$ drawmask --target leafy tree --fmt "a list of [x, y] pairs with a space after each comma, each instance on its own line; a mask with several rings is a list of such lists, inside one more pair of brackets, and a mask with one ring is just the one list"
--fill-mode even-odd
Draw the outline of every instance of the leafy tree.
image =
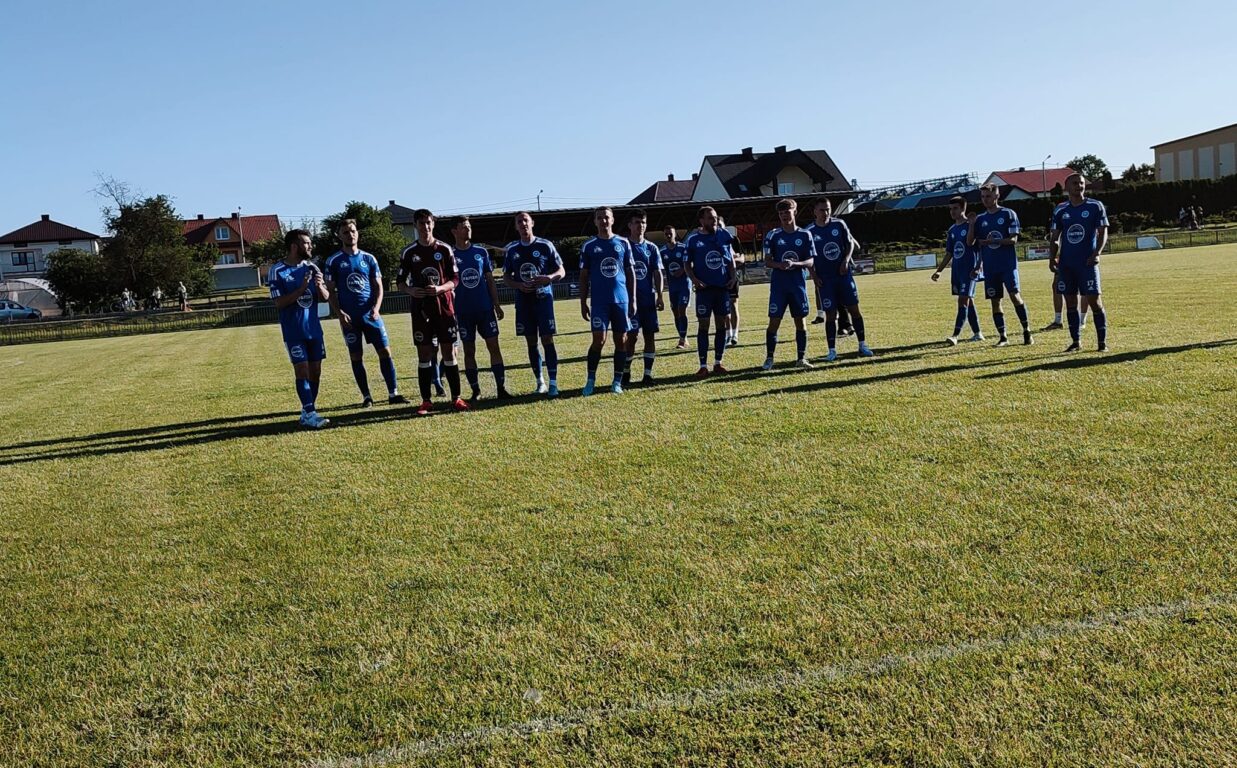
[[183, 281], [191, 294], [205, 293], [212, 289], [211, 268], [219, 256], [214, 246], [191, 246], [184, 241], [182, 222], [167, 196], [158, 195], [105, 210], [107, 227], [113, 235], [101, 253], [111, 291], [118, 292], [126, 286], [139, 297], [149, 295], [157, 285], [168, 292]]
[[1131, 164], [1131, 166], [1121, 173], [1121, 180], [1126, 183], [1138, 183], [1153, 182], [1155, 179], [1155, 170], [1153, 165], [1145, 163], [1140, 165]]
[[335, 235], [335, 230], [339, 222], [348, 218], [356, 219], [360, 248], [374, 255], [388, 284], [392, 284], [396, 274], [400, 255], [407, 244], [401, 232], [392, 222], [388, 213], [363, 202], [350, 201], [341, 213], [331, 215], [322, 220], [319, 231], [313, 239], [314, 254], [320, 259], [324, 259], [339, 249], [339, 243]]
[[287, 250], [283, 238], [286, 233], [281, 223], [279, 230], [266, 239], [250, 244], [246, 251], [246, 258], [261, 269], [283, 258]]
[[1094, 180], [1102, 178], [1109, 170], [1105, 162], [1094, 154], [1087, 154], [1073, 159], [1066, 165], [1074, 170], [1080, 173], [1089, 180]]
[[100, 256], [78, 249], [60, 249], [47, 255], [48, 267], [45, 276], [56, 295], [58, 305], [66, 312], [90, 312], [104, 309], [109, 302], [110, 291], [104, 263]]

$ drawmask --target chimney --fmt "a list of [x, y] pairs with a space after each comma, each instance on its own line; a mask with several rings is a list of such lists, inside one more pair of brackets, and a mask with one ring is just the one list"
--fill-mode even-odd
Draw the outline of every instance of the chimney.
[[396, 201], [394, 199], [390, 199], [392, 200], [389, 200], [389, 206], [393, 207], [396, 205]]
[[697, 173], [693, 173], [691, 177], [692, 181], [694, 182], [698, 180], [699, 174]]
[[1019, 167], [1018, 170], [1020, 172], [1025, 172], [1027, 168], [1023, 167]]
[[199, 213], [198, 215], [197, 213], [197, 220], [201, 221], [204, 220], [204, 215]]
[[675, 179], [674, 174], [670, 173], [672, 174], [668, 174], [667, 181], [673, 182]]
[[231, 215], [231, 219], [236, 220], [240, 217], [238, 212], [232, 212]]
[[780, 155], [786, 153], [786, 145], [782, 145], [775, 147], [775, 153]]
[[741, 150], [741, 155], [743, 159], [750, 160], [754, 159], [752, 147], [746, 147]]
[[50, 215], [48, 214], [42, 214], [41, 217], [41, 221], [46, 222], [50, 221]]

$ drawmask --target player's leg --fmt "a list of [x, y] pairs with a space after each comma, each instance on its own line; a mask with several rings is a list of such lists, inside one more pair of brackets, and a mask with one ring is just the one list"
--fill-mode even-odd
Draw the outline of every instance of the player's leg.
[[697, 346], [699, 366], [696, 376], [703, 376], [708, 375], [708, 365], [710, 323], [713, 315], [714, 293], [719, 290], [711, 288], [701, 288], [696, 293], [696, 308], [698, 324], [697, 337]]
[[1065, 351], [1070, 352], [1079, 351], [1080, 345], [1079, 308], [1079, 298], [1076, 291], [1071, 291], [1067, 293], [1063, 290], [1062, 295], [1066, 313], [1071, 342]]
[[465, 378], [470, 388], [470, 400], [474, 401], [480, 399], [480, 392], [479, 375], [476, 357], [476, 343], [474, 335], [465, 337], [463, 330], [463, 326], [461, 326], [461, 346], [463, 350]]
[[712, 373], [728, 373], [723, 364], [723, 360], [726, 348], [726, 341], [730, 320], [734, 309], [730, 294], [723, 289], [719, 293], [719, 305], [715, 307], [714, 320], [717, 326], [714, 336], [714, 363]]
[[728, 346], [737, 346], [740, 319], [738, 306], [739, 292], [737, 284], [735, 288], [727, 293], [730, 307], [727, 318], [727, 325], [726, 338]]
[[460, 411], [468, 410], [468, 406], [461, 398], [461, 382], [457, 358], [455, 349], [458, 338], [458, 327], [453, 317], [440, 318], [440, 326], [438, 336], [440, 341], [439, 348], [442, 359], [442, 372], [447, 381], [449, 393], [449, 398], [455, 410]]
[[951, 345], [957, 345], [963, 326], [967, 321], [970, 299], [965, 294], [961, 292], [958, 286], [955, 286], [955, 294], [957, 297], [957, 309], [953, 333], [947, 338], [947, 342]]
[[870, 357], [875, 355], [866, 343], [866, 333], [865, 320], [859, 307], [859, 300], [856, 283], [853, 278], [846, 278], [838, 282], [836, 299], [839, 306], [847, 310], [853, 331], [858, 341], [858, 350], [861, 356]]
[[844, 302], [838, 305], [837, 328], [837, 335], [844, 336], [852, 335], [854, 331], [853, 319], [851, 317], [846, 303]]
[[774, 287], [771, 282], [768, 318], [768, 324], [766, 330], [766, 358], [761, 368], [767, 371], [773, 369], [775, 352], [778, 341], [777, 334], [788, 304], [789, 297], [786, 292]]
[[300, 425], [309, 426], [308, 417], [316, 412], [312, 386], [310, 381], [309, 364], [306, 359], [305, 347], [303, 342], [298, 344], [289, 344], [288, 348], [293, 365], [296, 393], [301, 406]]
[[1062, 328], [1063, 307], [1066, 305], [1065, 298], [1059, 289], [1058, 280], [1054, 274], [1052, 284], [1052, 289], [1054, 313], [1054, 320], [1043, 328], [1044, 331], [1057, 330]]
[[422, 340], [417, 343], [418, 375], [419, 392], [421, 397], [421, 404], [417, 412], [422, 415], [429, 412], [432, 408], [431, 401], [432, 396], [434, 359], [437, 354], [437, 345], [430, 340], [428, 334], [422, 334]]
[[497, 316], [492, 312], [480, 326], [478, 330], [487, 347], [492, 371], [495, 381], [497, 399], [505, 399], [511, 397], [505, 386], [505, 362], [501, 351], [499, 339], [500, 332]]
[[644, 341], [643, 348], [643, 360], [644, 364], [641, 384], [648, 385], [653, 384], [653, 370], [656, 358], [656, 336], [659, 326], [650, 326], [643, 323], [640, 331]]
[[545, 389], [542, 371], [542, 358], [538, 343], [541, 322], [539, 304], [534, 296], [528, 295], [518, 295], [516, 303], [516, 334], [524, 337], [526, 344], [530, 367], [534, 375], [536, 393], [544, 393]]
[[379, 361], [379, 368], [388, 392], [388, 404], [405, 404], [409, 401], [399, 393], [396, 368], [384, 322], [381, 317], [374, 321], [365, 319], [363, 330], [364, 340], [373, 346]]
[[816, 299], [817, 311], [816, 317], [812, 320], [812, 324], [824, 324], [826, 317], [826, 310], [823, 304], [823, 295], [819, 283], [814, 282], [812, 287], [814, 295]]
[[[608, 321], [591, 310], [590, 322], [592, 329], [592, 336], [590, 345], [586, 354], [586, 382], [582, 393], [585, 397], [593, 394], [597, 370], [599, 366], [607, 336]], [[594, 303], [593, 310], [599, 308]]]
[[790, 302], [790, 309], [795, 326], [796, 356], [796, 365], [801, 368], [808, 368], [812, 367], [807, 358], [807, 331], [805, 323], [807, 317], [810, 313], [810, 304], [806, 286], [801, 288], [797, 287], [792, 294]]
[[623, 336], [624, 356], [624, 366], [622, 378], [622, 382], [623, 386], [629, 386], [631, 379], [631, 369], [634, 358], [635, 351], [635, 347], [639, 337], [639, 329], [638, 322], [631, 324], [631, 329]]
[[994, 326], [998, 334], [997, 346], [1004, 346], [1008, 344], [1006, 333], [1005, 319], [1002, 308], [1002, 301], [1004, 294], [1003, 282], [999, 274], [994, 272], [986, 272], [985, 287], [985, 292], [991, 303]]
[[967, 303], [967, 320], [972, 332], [971, 341], [982, 341], [984, 338], [980, 330], [978, 315], [974, 299], [974, 295], [976, 288], [976, 281], [971, 280], [966, 293]]
[[1088, 266], [1083, 275], [1081, 289], [1087, 304], [1093, 312], [1098, 346], [1098, 351], [1107, 351], [1107, 319], [1106, 312], [1101, 299], [1101, 287], [1099, 270], [1098, 266]]
[[612, 383], [612, 391], [617, 394], [622, 392], [625, 379], [627, 379], [630, 365], [629, 326], [626, 306], [611, 304], [606, 311], [610, 324], [614, 327], [613, 340], [614, 351], [613, 353], [614, 375]]
[[1024, 344], [1029, 345], [1033, 343], [1033, 339], [1030, 329], [1028, 310], [1020, 292], [1019, 268], [1015, 267], [1004, 275], [1005, 287], [1008, 291], [1015, 308], [1015, 312], [1022, 327]]
[[831, 362], [836, 360], [837, 316], [837, 310], [836, 305], [832, 300], [827, 298], [825, 303], [826, 309], [826, 316], [825, 329], [828, 352], [827, 350], [826, 360]]
[[543, 391], [550, 397], [557, 397], [559, 393], [557, 382], [558, 358], [555, 342], [556, 326], [553, 297], [541, 297], [538, 301], [540, 306], [539, 311], [539, 330], [545, 352], [545, 363], [548, 382]]

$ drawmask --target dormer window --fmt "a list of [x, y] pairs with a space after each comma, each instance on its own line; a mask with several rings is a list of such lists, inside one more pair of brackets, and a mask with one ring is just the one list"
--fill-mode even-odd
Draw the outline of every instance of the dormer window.
[[219, 226], [216, 228], [215, 239], [217, 241], [226, 241], [230, 240], [231, 234], [230, 228], [226, 226]]
[[783, 197], [790, 196], [795, 194], [795, 184], [792, 182], [779, 182], [777, 186], [778, 190], [778, 195]]

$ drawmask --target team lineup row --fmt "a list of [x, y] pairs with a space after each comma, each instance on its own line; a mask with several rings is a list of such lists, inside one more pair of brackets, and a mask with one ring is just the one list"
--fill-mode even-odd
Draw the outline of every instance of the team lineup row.
[[[592, 330], [583, 395], [592, 395], [607, 338], [613, 336], [613, 393], [623, 393], [639, 339], [643, 338], [643, 384], [652, 383], [660, 312], [670, 305], [681, 349], [687, 347], [688, 309], [694, 296], [699, 377], [725, 373], [724, 353], [733, 340], [731, 321], [738, 284], [734, 239], [711, 206], [698, 211], [698, 226], [681, 243], [673, 226], [665, 228], [666, 246], [659, 247], [645, 239], [647, 223], [643, 210], [630, 211], [626, 238], [616, 234], [613, 208], [602, 207], [593, 212], [597, 235], [580, 246], [580, 312]], [[418, 239], [401, 253], [396, 286], [411, 297], [412, 336], [417, 350], [421, 416], [432, 411], [431, 391], [447, 383], [451, 407], [462, 412], [471, 407], [462, 397], [456, 346], [463, 347], [465, 373], [475, 402], [480, 393], [476, 338], [485, 341], [499, 399], [509, 397], [497, 323], [504, 318], [488, 249], [471, 241], [471, 224], [467, 216], [452, 219], [453, 246], [434, 238], [434, 214], [422, 208], [413, 214]], [[286, 233], [287, 255], [269, 268], [268, 284], [279, 315], [283, 339], [294, 370], [303, 426], [319, 428], [329, 423], [315, 407], [325, 346], [317, 305], [327, 301], [338, 318], [364, 408], [373, 405], [362, 355], [365, 343], [374, 346], [392, 405], [409, 401], [398, 392], [396, 371], [381, 311], [385, 291], [377, 259], [359, 248], [356, 221], [347, 219], [335, 231], [342, 247], [320, 266], [312, 258], [310, 233], [298, 229]], [[853, 272], [856, 243], [844, 221], [834, 218], [827, 198], [814, 203], [812, 224], [798, 227], [796, 201], [785, 198], [775, 205], [780, 224], [764, 237], [763, 257], [770, 274], [765, 370], [773, 368], [780, 324], [788, 310], [795, 325], [796, 365], [808, 369], [806, 319], [810, 311], [808, 281], [824, 316], [829, 361], [835, 361], [839, 311], [847, 313], [862, 356], [871, 356]], [[1008, 290], [1027, 344], [1033, 343], [1026, 306], [1022, 298], [1015, 245], [1021, 232], [1016, 212], [1001, 206], [995, 185], [980, 188], [984, 212], [967, 214], [965, 199], [954, 197], [949, 206], [954, 222], [946, 234], [946, 260], [931, 277], [935, 282], [948, 263], [958, 306], [954, 331], [947, 341], [954, 345], [968, 320], [975, 340], [982, 340], [973, 300], [978, 281], [984, 281], [1000, 346], [1008, 344], [1001, 301]], [[555, 306], [551, 287], [567, 275], [563, 261], [552, 242], [534, 235], [534, 216], [524, 211], [514, 215], [518, 239], [505, 247], [502, 280], [515, 291], [515, 331], [525, 339], [538, 393], [558, 396]], [[1055, 208], [1049, 238], [1055, 290], [1067, 304], [1072, 343], [1067, 352], [1080, 349], [1079, 295], [1093, 312], [1100, 351], [1106, 348], [1106, 317], [1100, 298], [1098, 259], [1107, 241], [1107, 217], [1102, 203], [1084, 196], [1086, 180], [1076, 173], [1065, 184], [1070, 198]]]

